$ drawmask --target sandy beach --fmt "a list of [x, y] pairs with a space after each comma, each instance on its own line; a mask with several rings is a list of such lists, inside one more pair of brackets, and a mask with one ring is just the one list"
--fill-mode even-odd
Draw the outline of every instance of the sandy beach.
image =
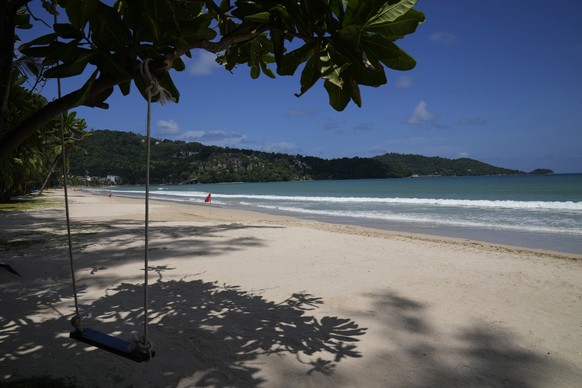
[[[582, 256], [531, 250], [472, 241], [396, 233], [219, 208], [212, 204], [196, 205], [152, 201], [150, 207], [148, 333], [157, 355], [149, 362], [137, 363], [68, 338], [74, 310], [64, 208], [0, 213], [0, 262], [10, 265], [20, 276], [0, 269], [0, 384], [31, 376], [53, 376], [83, 387], [487, 387], [581, 387], [582, 377]], [[133, 331], [143, 332], [144, 204], [140, 200], [93, 195], [77, 191], [70, 193], [74, 263], [83, 326], [129, 340]], [[63, 196], [58, 190], [49, 196]]]

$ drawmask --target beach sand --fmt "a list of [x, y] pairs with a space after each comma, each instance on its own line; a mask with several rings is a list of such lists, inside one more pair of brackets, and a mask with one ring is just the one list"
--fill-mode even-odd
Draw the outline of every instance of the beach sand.
[[[149, 362], [137, 363], [68, 338], [74, 304], [63, 208], [0, 213], [0, 262], [10, 264], [21, 276], [0, 269], [0, 383], [31, 376], [53, 376], [86, 387], [433, 387], [445, 386], [578, 387], [582, 386], [582, 257], [429, 236], [411, 235], [219, 208], [211, 204], [193, 205], [152, 201], [150, 205], [148, 315], [148, 334], [157, 355]], [[140, 200], [92, 195], [78, 191], [70, 193], [73, 252], [80, 311], [84, 326], [129, 340], [133, 331], [143, 332], [144, 205]]]

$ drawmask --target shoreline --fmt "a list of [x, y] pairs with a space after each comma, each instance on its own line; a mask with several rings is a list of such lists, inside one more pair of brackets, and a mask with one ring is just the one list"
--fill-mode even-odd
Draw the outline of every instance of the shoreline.
[[[424, 227], [394, 223], [389, 226], [368, 220], [361, 221], [335, 217], [311, 217], [294, 214], [282, 211], [270, 211], [266, 209], [245, 207], [226, 207], [203, 203], [178, 201], [150, 198], [150, 203], [173, 204], [177, 206], [198, 206], [202, 208], [210, 208], [234, 214], [256, 214], [251, 218], [270, 218], [307, 227], [313, 227], [319, 229], [354, 234], [381, 236], [392, 236], [436, 242], [456, 244], [467, 244], [471, 246], [481, 246], [485, 248], [496, 250], [500, 249], [515, 252], [531, 252], [537, 255], [544, 255], [575, 260], [582, 260], [582, 253], [572, 252], [568, 250], [550, 249], [539, 247], [539, 244], [528, 245], [511, 244], [517, 238], [502, 238], [505, 231], [501, 230], [492, 231], [483, 229], [468, 230], [461, 228], [445, 227], [438, 231], [431, 227]], [[143, 203], [143, 199], [125, 195], [116, 195], [116, 198], [122, 198], [139, 203]], [[530, 239], [541, 233], [523, 232], [523, 236]], [[490, 233], [493, 237], [482, 239], [478, 235], [483, 232]], [[101, 195], [81, 190], [85, 194], [98, 197]], [[544, 235], [545, 239], [550, 239], [555, 236], [549, 235]], [[458, 233], [450, 232], [456, 229], [461, 231]], [[433, 229], [425, 233], [422, 229]]]
[[[131, 386], [188, 387], [192, 386], [319, 387], [498, 386], [502, 385], [572, 387], [582, 380], [582, 357], [579, 331], [582, 320], [582, 257], [471, 241], [334, 224], [247, 211], [164, 201], [150, 201], [149, 286], [149, 331], [157, 355], [149, 363], [136, 363], [67, 338], [74, 309], [63, 207], [0, 213], [0, 251], [3, 260], [21, 275], [0, 271], [0, 383], [31, 376], [53, 376], [81, 386]], [[69, 192], [75, 276], [79, 290], [80, 313], [85, 326], [124, 339], [142, 330], [144, 279], [144, 207], [143, 200]], [[48, 196], [62, 196], [62, 191], [52, 192]]]

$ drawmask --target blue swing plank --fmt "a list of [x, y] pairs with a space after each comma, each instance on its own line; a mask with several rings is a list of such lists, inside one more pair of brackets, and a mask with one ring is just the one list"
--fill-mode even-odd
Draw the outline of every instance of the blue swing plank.
[[[71, 338], [110, 352], [137, 362], [150, 361], [150, 352], [141, 350], [135, 343], [123, 340], [97, 331], [89, 328], [81, 330], [70, 331], [70, 338]], [[155, 352], [151, 350], [151, 357], [155, 357]]]

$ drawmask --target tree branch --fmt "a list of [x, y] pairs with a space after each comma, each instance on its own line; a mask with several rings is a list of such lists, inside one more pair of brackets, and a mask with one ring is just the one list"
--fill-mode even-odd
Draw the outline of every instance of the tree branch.
[[[97, 101], [97, 96], [104, 91], [121, 83], [134, 79], [138, 72], [137, 68], [127, 77], [102, 76], [97, 79], [89, 90], [85, 98], [82, 98], [82, 91], [79, 89], [51, 102], [24, 120], [13, 130], [6, 134], [0, 145], [0, 161], [12, 154], [22, 143], [44, 125], [56, 116], [81, 105], [93, 107], [104, 107], [101, 101]], [[201, 40], [195, 40], [167, 55], [151, 62], [149, 71], [154, 75], [158, 75], [170, 70], [174, 60], [194, 49], [203, 49], [215, 53], [222, 51], [234, 44], [250, 40], [263, 33], [267, 27], [240, 34], [232, 34], [224, 36], [220, 41], [212, 42]]]

